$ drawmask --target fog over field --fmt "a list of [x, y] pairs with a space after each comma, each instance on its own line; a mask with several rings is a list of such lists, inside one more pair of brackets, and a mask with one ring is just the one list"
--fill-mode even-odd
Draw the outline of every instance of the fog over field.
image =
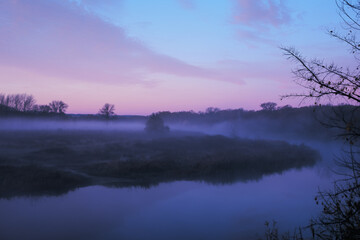
[[108, 122], [101, 120], [52, 120], [40, 118], [41, 119], [35, 118], [8, 118], [4, 119], [0, 119], [0, 130], [57, 130], [104, 130], [108, 131], [113, 130], [139, 131], [143, 130], [145, 126], [144, 122], [123, 121], [119, 122], [112, 121]]
[[[289, 196], [302, 195], [290, 201], [298, 206], [312, 199], [319, 186], [326, 187], [337, 177], [333, 172], [340, 170], [333, 160], [338, 157], [347, 155], [342, 149], [348, 150], [343, 138], [337, 137], [339, 129], [327, 128], [322, 125], [326, 122], [324, 117], [349, 108], [349, 106], [327, 107], [314, 111], [315, 107], [290, 108], [274, 110], [246, 111], [241, 109], [204, 112], [161, 112], [146, 116], [112, 116], [107, 118], [102, 115], [80, 115], [26, 112], [6, 112], [0, 119], [0, 204], [16, 204], [16, 199], [46, 198], [47, 199], [68, 198], [83, 191], [101, 191], [96, 195], [103, 201], [110, 201], [100, 194], [103, 188], [110, 189], [115, 194], [122, 193], [122, 198], [127, 199], [128, 194], [123, 194], [123, 189], [142, 193], [149, 191], [157, 196], [157, 191], [168, 184], [181, 185], [176, 191], [181, 195], [186, 194], [181, 187], [190, 184], [197, 187], [216, 186], [222, 189], [232, 188], [227, 194], [229, 198], [236, 196], [241, 203], [242, 195], [237, 195], [239, 186], [245, 187], [255, 185], [253, 191], [260, 191], [275, 178], [280, 177], [279, 183], [266, 187], [274, 192], [285, 183], [291, 186], [301, 178], [305, 183], [310, 180], [308, 187], [299, 192], [296, 187], [287, 188], [286, 193], [278, 193], [280, 200], [272, 203], [272, 207], [281, 209]], [[315, 210], [304, 206], [296, 213], [289, 209], [290, 214], [281, 221], [283, 226], [290, 228], [300, 224], [304, 224]], [[279, 218], [277, 213], [269, 215], [262, 212], [260, 217], [261, 221], [252, 224], [257, 230], [247, 234], [252, 235], [259, 231], [264, 231], [263, 222], [274, 217]], [[305, 214], [303, 220], [289, 225], [284, 223], [294, 221], [293, 214]], [[52, 235], [30, 231], [32, 235], [44, 238]], [[267, 197], [263, 196], [261, 211], [266, 212]], [[209, 193], [214, 200], [218, 194], [213, 188]], [[6, 236], [14, 236], [14, 232], [2, 229]], [[10, 224], [0, 219], [0, 227]], [[235, 209], [239, 203], [235, 202], [230, 205]], [[260, 200], [254, 195], [250, 202]], [[148, 216], [137, 220], [141, 224]], [[200, 219], [205, 223], [215, 219]], [[50, 229], [54, 232], [60, 231], [56, 227]], [[164, 233], [159, 238], [170, 237]], [[160, 212], [165, 210], [160, 204]], [[121, 234], [131, 234], [125, 230]], [[190, 202], [200, 200], [191, 198]], [[120, 216], [110, 216], [115, 219]], [[177, 208], [171, 207], [172, 212]], [[271, 192], [269, 196], [275, 197]]]
[[[150, 186], [169, 181], [186, 180], [204, 181], [215, 183], [230, 183], [260, 179], [267, 174], [286, 171], [287, 169], [313, 166], [323, 158], [323, 148], [322, 143], [331, 140], [307, 134], [315, 128], [311, 124], [298, 127], [296, 121], [280, 126], [279, 121], [288, 122], [287, 118], [294, 119], [297, 114], [305, 109], [293, 109], [288, 118], [282, 116], [281, 112], [277, 113], [276, 120], [272, 119], [273, 112], [244, 112], [245, 116], [229, 119], [223, 114], [234, 114], [230, 112], [204, 113], [193, 114], [192, 118], [185, 118], [177, 113], [159, 113], [148, 116], [118, 116], [111, 119], [104, 119], [99, 116], [56, 115], [42, 116], [27, 115], [20, 117], [7, 116], [0, 119], [0, 140], [2, 152], [0, 158], [3, 169], [3, 178], [15, 183], [13, 177], [23, 173], [23, 180], [17, 179], [14, 187], [3, 186], [3, 196], [16, 196], [23, 191], [32, 195], [28, 178], [42, 179], [41, 175], [49, 175], [51, 171], [64, 176], [64, 191], [84, 185], [105, 184], [113, 184], [117, 186]], [[32, 183], [37, 185], [36, 195], [51, 191], [51, 180], [44, 186], [36, 180]], [[53, 186], [62, 190], [60, 183], [55, 181]], [[312, 117], [306, 120], [316, 124]], [[246, 114], [255, 115], [248, 118]], [[68, 180], [71, 184], [65, 184]]]
[[0, 0], [0, 240], [236, 240], [360, 240], [360, 0], [216, 0]]
[[[339, 152], [339, 142], [317, 137], [312, 138], [307, 134], [297, 134], [295, 125], [292, 132], [288, 132], [292, 126], [286, 126], [287, 130], [279, 132], [273, 122], [265, 120], [235, 119], [212, 122], [206, 121], [164, 121], [164, 125], [170, 127], [168, 132], [150, 132], [146, 131], [150, 116], [135, 120], [105, 119], [78, 119], [71, 117], [64, 119], [54, 119], [45, 117], [14, 117], [0, 118], [0, 204], [6, 200], [5, 205], [16, 202], [16, 199], [49, 199], [49, 205], [56, 198], [71, 199], [67, 204], [73, 205], [72, 195], [81, 193], [81, 197], [88, 196], [81, 191], [96, 191], [98, 201], [109, 201], [102, 193], [102, 187], [114, 191], [112, 195], [120, 194], [126, 205], [116, 209], [129, 208], [133, 203], [127, 201], [129, 194], [124, 194], [122, 189], [129, 191], [136, 195], [151, 192], [157, 197], [157, 191], [168, 185], [180, 185], [175, 190], [180, 197], [187, 192], [182, 192], [183, 186], [190, 184], [203, 188], [208, 185], [226, 189], [232, 186], [231, 194], [226, 197], [245, 198], [235, 195], [241, 183], [245, 186], [256, 184], [254, 191], [262, 186], [275, 176], [286, 176], [290, 185], [292, 174], [299, 174], [306, 179], [322, 183], [323, 179], [333, 178], [328, 167], [333, 165], [332, 159], [334, 152]], [[56, 232], [61, 236], [71, 237], [56, 227], [50, 227], [52, 233], [27, 231], [27, 233], [40, 238], [46, 238]], [[263, 231], [263, 223], [271, 216], [265, 215], [258, 218], [260, 222], [252, 225], [259, 231]], [[5, 236], [23, 236], [9, 230], [3, 230]], [[110, 217], [114, 220], [121, 215], [106, 214], [96, 218]], [[83, 219], [76, 225], [79, 230], [87, 220]], [[139, 228], [146, 218], [151, 216], [138, 218]], [[316, 185], [314, 189], [303, 195], [308, 197], [316, 191]], [[0, 218], [0, 226], [10, 226], [8, 222], [3, 222]], [[206, 194], [221, 196], [212, 190]], [[213, 218], [201, 219], [198, 220], [205, 223]], [[291, 194], [297, 194], [297, 189], [290, 189]], [[254, 194], [252, 201], [260, 201]], [[158, 237], [171, 237], [170, 233]], [[281, 206], [273, 203], [273, 207], [277, 208]], [[81, 230], [81, 235], [86, 236], [85, 231]], [[25, 203], [16, 208], [26, 207]], [[237, 209], [238, 202], [232, 208]], [[329, 146], [336, 146], [329, 151]], [[190, 202], [199, 201], [191, 198]], [[125, 231], [120, 234], [131, 234]], [[200, 226], [199, 231], [205, 231]], [[225, 206], [230, 203], [221, 203]], [[311, 128], [306, 130], [311, 133]], [[268, 206], [264, 201], [263, 206]], [[45, 210], [40, 210], [43, 215]]]
[[[312, 108], [300, 108], [298, 109], [293, 109], [289, 112], [280, 111], [272, 112], [265, 112], [263, 111], [253, 112], [239, 111], [244, 114], [236, 117], [225, 115], [233, 113], [235, 114], [240, 110], [227, 110], [209, 114], [200, 113], [198, 114], [191, 114], [192, 117], [188, 118], [185, 113], [175, 113], [161, 112], [158, 114], [163, 120], [165, 125], [169, 126], [171, 135], [175, 132], [194, 132], [212, 135], [222, 135], [230, 137], [235, 137], [255, 139], [302, 140], [332, 140], [336, 138], [336, 129], [327, 128], [322, 125], [322, 120], [324, 113], [318, 112], [318, 117], [313, 113]], [[119, 116], [113, 119], [107, 120], [97, 116], [72, 116], [70, 115], [65, 118], [33, 117], [14, 117], [8, 116], [4, 118], [0, 118], [0, 130], [73, 130], [136, 131], [144, 131], [148, 117], [146, 116]], [[324, 112], [328, 113], [330, 108], [325, 108]]]

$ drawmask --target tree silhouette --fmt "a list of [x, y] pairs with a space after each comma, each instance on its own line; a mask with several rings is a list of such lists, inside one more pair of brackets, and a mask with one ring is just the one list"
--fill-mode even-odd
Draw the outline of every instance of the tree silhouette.
[[31, 111], [36, 102], [35, 98], [31, 95], [25, 95], [24, 97], [22, 109], [24, 112], [29, 111]]
[[309, 60], [304, 57], [294, 48], [281, 48], [286, 56], [297, 63], [297, 68], [292, 71], [296, 77], [296, 83], [306, 89], [306, 92], [289, 94], [282, 97], [300, 97], [304, 99], [313, 99], [318, 106], [320, 101], [325, 98], [329, 100], [333, 100], [345, 102], [353, 104], [352, 108], [345, 108], [345, 112], [336, 112], [330, 117], [325, 125], [343, 130], [343, 135], [350, 144], [350, 149], [346, 158], [338, 159], [338, 163], [345, 168], [344, 179], [335, 183], [334, 189], [330, 191], [325, 191], [319, 192], [319, 196], [315, 199], [317, 204], [321, 204], [323, 208], [321, 215], [312, 221], [311, 227], [313, 236], [322, 239], [360, 239], [360, 174], [359, 145], [357, 141], [360, 136], [359, 105], [360, 101], [360, 60], [359, 56], [360, 50], [360, 41], [356, 38], [360, 31], [360, 1], [344, 0], [335, 0], [342, 18], [346, 26], [346, 33], [340, 33], [334, 30], [329, 30], [329, 35], [341, 41], [349, 46], [354, 57], [355, 66], [342, 67], [333, 63], [328, 64], [321, 60], [315, 59]]
[[220, 111], [220, 109], [218, 108], [212, 107], [208, 107], [205, 112], [207, 114], [216, 113]]
[[277, 104], [273, 102], [265, 102], [267, 103], [263, 103], [259, 106], [261, 106], [262, 110], [271, 111], [277, 110], [276, 109]]
[[296, 62], [299, 66], [292, 71], [296, 77], [295, 82], [307, 90], [305, 93], [294, 93], [282, 96], [283, 98], [290, 97], [298, 97], [315, 99], [315, 103], [323, 98], [327, 96], [330, 99], [336, 99], [359, 105], [360, 101], [360, 60], [359, 56], [360, 46], [360, 41], [357, 40], [357, 36], [360, 32], [360, 1], [336, 0], [336, 3], [340, 11], [342, 19], [343, 19], [347, 27], [347, 32], [344, 34], [340, 33], [335, 30], [328, 30], [329, 35], [341, 41], [349, 46], [354, 57], [355, 67], [348, 66], [346, 67], [337, 65], [333, 63], [328, 64], [322, 60], [314, 59], [309, 60], [301, 55], [295, 48], [291, 48], [281, 47], [287, 57]]
[[47, 113], [51, 112], [51, 109], [49, 105], [34, 105], [32, 109], [35, 112]]
[[62, 101], [54, 101], [56, 100], [53, 101], [49, 103], [50, 111], [50, 112], [64, 114], [66, 111], [68, 107], [68, 105]]
[[169, 132], [169, 127], [164, 125], [164, 122], [159, 113], [155, 113], [151, 114], [146, 123], [145, 131], [146, 131], [150, 133], [164, 133]]
[[36, 102], [35, 98], [31, 95], [25, 94], [9, 94], [11, 95], [0, 94], [0, 104], [11, 108], [17, 111], [28, 112], [26, 111], [31, 111]]
[[99, 110], [99, 114], [103, 116], [107, 119], [108, 119], [115, 114], [115, 106], [112, 104], [107, 103]]

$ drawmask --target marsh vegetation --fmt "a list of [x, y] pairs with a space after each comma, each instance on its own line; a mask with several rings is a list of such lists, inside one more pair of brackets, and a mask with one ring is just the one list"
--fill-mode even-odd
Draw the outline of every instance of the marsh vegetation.
[[42, 131], [2, 131], [0, 137], [0, 197], [7, 197], [27, 195], [58, 194], [83, 186], [98, 184], [122, 186], [142, 186], [147, 187], [163, 182], [182, 180], [204, 181], [215, 184], [221, 184], [261, 179], [264, 175], [282, 172], [289, 169], [313, 166], [320, 158], [319, 154], [314, 150], [304, 145], [292, 145], [282, 141], [250, 140], [246, 139], [230, 138], [218, 135], [212, 136], [196, 133], [173, 132], [166, 135], [151, 135], [141, 132], [81, 130], [44, 130]]

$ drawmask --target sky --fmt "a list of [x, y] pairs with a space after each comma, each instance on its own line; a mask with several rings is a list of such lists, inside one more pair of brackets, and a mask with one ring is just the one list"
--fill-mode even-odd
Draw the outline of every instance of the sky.
[[280, 96], [291, 93], [301, 93], [302, 89], [293, 82], [294, 78], [291, 72], [297, 64], [286, 59], [279, 47], [294, 47], [307, 57], [343, 62], [351, 61], [345, 45], [329, 36], [326, 31], [331, 28], [342, 29], [341, 20], [334, 0], [150, 0], [0, 0], [0, 94], [26, 93], [34, 95], [38, 104], [46, 104], [53, 100], [62, 100], [69, 105], [68, 113], [86, 113], [95, 114], [106, 103], [114, 104], [118, 115], [144, 115], [160, 111], [204, 111], [208, 106], [223, 109], [241, 108], [258, 110], [261, 103], [271, 101], [283, 105], [299, 106], [300, 99], [287, 99], [280, 101]]

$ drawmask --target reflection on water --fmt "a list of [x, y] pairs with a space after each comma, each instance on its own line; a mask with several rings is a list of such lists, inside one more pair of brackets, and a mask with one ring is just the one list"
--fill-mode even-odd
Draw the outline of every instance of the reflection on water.
[[264, 230], [264, 221], [275, 219], [279, 222], [280, 229], [292, 229], [297, 226], [307, 224], [309, 218], [318, 211], [313, 199], [319, 185], [325, 186], [329, 179], [319, 176], [317, 167], [312, 169], [292, 170], [284, 173], [264, 177], [262, 180], [230, 185], [209, 185], [204, 183], [185, 181], [160, 184], [156, 187], [148, 189], [131, 187], [127, 188], [109, 188], [101, 186], [94, 186], [82, 188], [59, 197], [23, 198], [4, 199], [0, 200], [0, 239], [244, 239], [257, 236], [262, 237]]
[[[302, 144], [298, 145], [292, 145], [282, 141], [247, 140], [243, 139], [232, 139], [221, 136], [204, 136], [202, 137], [171, 138], [132, 143], [132, 147], [112, 144], [98, 147], [95, 158], [88, 145], [76, 149], [60, 148], [45, 148], [37, 149], [32, 146], [30, 152], [24, 152], [11, 161], [0, 163], [0, 198], [10, 198], [18, 196], [41, 196], [60, 195], [81, 187], [96, 185], [104, 185], [116, 187], [123, 187], [138, 186], [147, 188], [164, 182], [183, 181], [201, 181], [213, 184], [232, 184], [239, 181], [243, 182], [259, 180], [265, 176], [286, 171], [286, 170], [314, 166], [321, 157], [317, 151]], [[120, 158], [123, 153], [118, 149], [128, 152], [125, 159]], [[16, 138], [16, 146], [19, 146], [19, 138]]]
[[27, 197], [13, 197], [9, 199], [0, 199], [0, 239], [32, 239], [36, 240], [49, 239], [93, 239], [97, 240], [138, 239], [257, 239], [264, 236], [264, 221], [276, 220], [281, 231], [293, 230], [295, 227], [307, 225], [311, 216], [316, 215], [320, 210], [313, 200], [319, 186], [323, 188], [330, 187], [332, 175], [327, 170], [334, 153], [328, 145], [311, 145], [321, 151], [323, 161], [319, 163], [314, 167], [295, 168], [263, 173], [251, 178], [245, 178], [235, 174], [228, 183], [233, 184], [210, 184], [206, 182], [193, 181], [157, 182], [149, 185], [129, 183], [124, 183], [110, 187], [102, 186], [91, 186], [79, 188], [66, 194], [57, 196]]
[[[272, 161], [271, 156], [260, 160], [244, 160], [240, 162], [232, 161], [207, 162], [195, 162], [185, 168], [178, 170], [174, 170], [169, 159], [170, 164], [160, 163], [166, 167], [162, 170], [153, 171], [153, 165], [157, 166], [158, 162], [135, 162], [130, 164], [135, 165], [140, 165], [125, 170], [126, 174], [132, 175], [132, 178], [127, 178], [95, 177], [68, 170], [62, 170], [33, 165], [17, 166], [0, 166], [0, 198], [9, 198], [27, 196], [58, 196], [69, 192], [81, 187], [96, 185], [119, 188], [135, 187], [148, 188], [155, 187], [164, 182], [184, 181], [196, 181], [216, 185], [226, 185], [238, 182], [258, 181], [265, 176], [277, 173], [281, 173], [290, 169], [300, 169], [306, 167], [313, 167], [320, 158], [319, 154], [316, 151], [310, 150], [301, 152], [295, 157], [287, 158], [285, 155]], [[135, 174], [141, 167], [141, 173]], [[202, 167], [201, 163], [206, 163]], [[165, 169], [169, 166], [169, 170]]]

